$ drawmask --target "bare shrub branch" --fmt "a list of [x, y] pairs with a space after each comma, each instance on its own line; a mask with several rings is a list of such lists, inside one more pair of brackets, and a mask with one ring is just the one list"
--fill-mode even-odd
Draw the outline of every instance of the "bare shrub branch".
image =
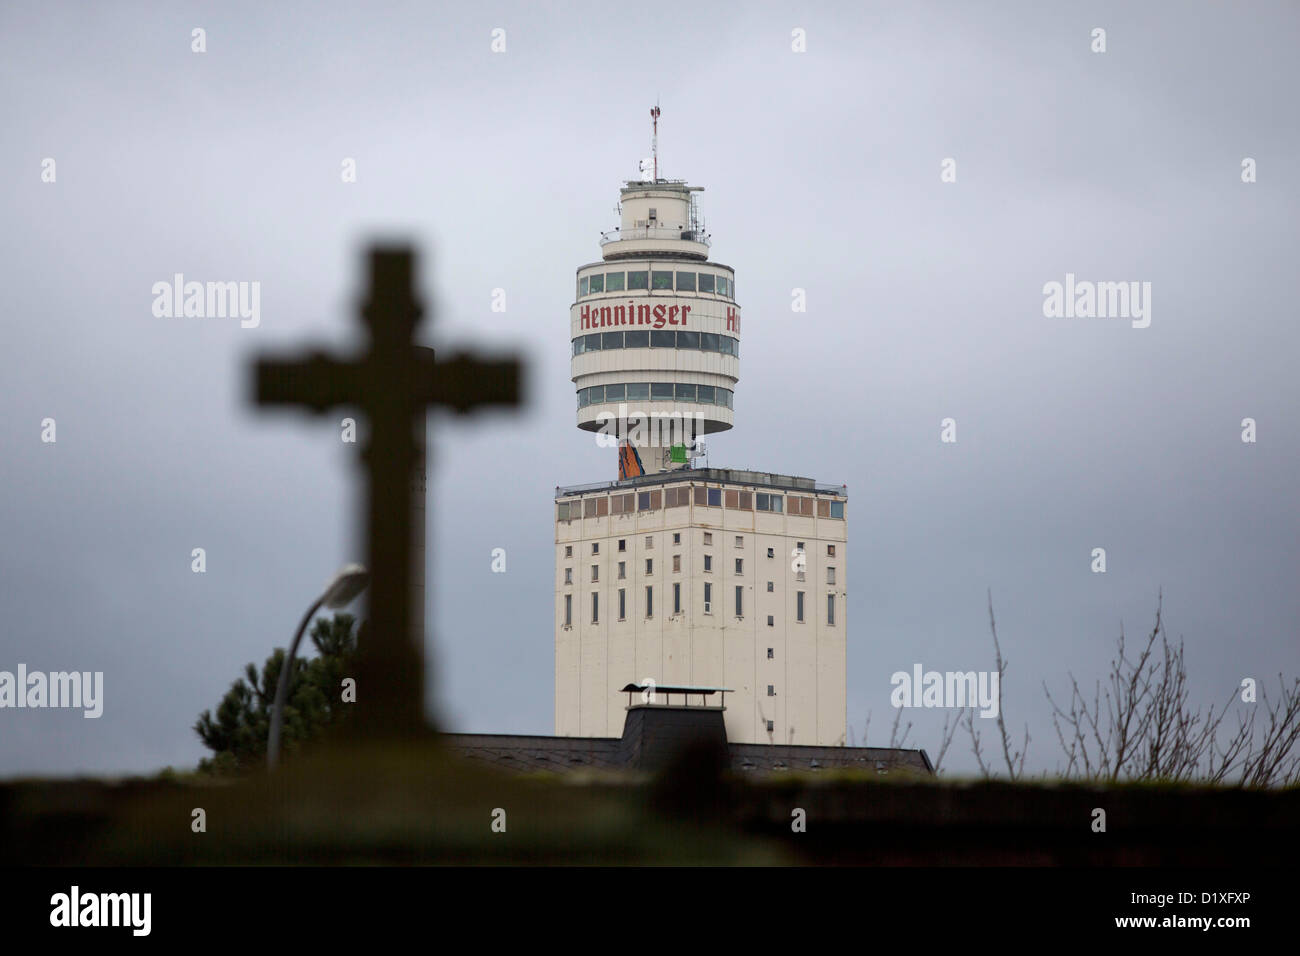
[[[1171, 644], [1164, 627], [1162, 593], [1158, 598], [1154, 625], [1142, 647], [1131, 657], [1122, 626], [1103, 692], [1099, 681], [1090, 702], [1071, 673], [1069, 702], [1063, 705], [1043, 686], [1053, 710], [1053, 723], [1065, 761], [1065, 776], [1103, 781], [1148, 780], [1226, 784], [1255, 787], [1277, 786], [1295, 782], [1300, 773], [1300, 679], [1288, 686], [1279, 674], [1280, 699], [1270, 704], [1267, 694], [1246, 713], [1238, 712], [1236, 730], [1224, 728], [1236, 691], [1220, 709], [1211, 705], [1202, 710], [1190, 704], [1183, 640]], [[1262, 738], [1256, 734], [1258, 724], [1264, 724]]]

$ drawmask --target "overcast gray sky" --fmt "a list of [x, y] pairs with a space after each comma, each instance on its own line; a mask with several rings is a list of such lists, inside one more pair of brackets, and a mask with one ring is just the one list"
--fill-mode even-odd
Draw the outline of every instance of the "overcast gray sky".
[[[1003, 702], [1013, 726], [1031, 725], [1030, 767], [1051, 770], [1058, 758], [1042, 688], [1102, 675], [1121, 623], [1134, 635], [1149, 627], [1160, 587], [1171, 633], [1184, 636], [1195, 699], [1224, 702], [1242, 677], [1300, 673], [1296, 265], [1300, 184], [1295, 52], [1300, 8], [1284, 3], [459, 4], [87, 4], [9, 1], [0, 10], [0, 268], [5, 294], [0, 370], [0, 669], [104, 671], [104, 717], [69, 711], [0, 710], [0, 775], [143, 772], [205, 755], [191, 726], [251, 661], [288, 642], [299, 615], [338, 565], [357, 558], [355, 447], [339, 442], [337, 420], [252, 411], [247, 366], [260, 351], [354, 346], [361, 249], [371, 237], [406, 237], [420, 246], [429, 344], [523, 351], [530, 365], [525, 411], [430, 424], [430, 711], [459, 731], [553, 732], [553, 486], [614, 478], [616, 456], [576, 429], [567, 332], [575, 266], [598, 258], [598, 232], [614, 226], [618, 187], [648, 152], [648, 107], [660, 100], [662, 171], [701, 186], [715, 259], [735, 267], [746, 328], [734, 430], [710, 440], [710, 464], [800, 474], [849, 486], [848, 722], [884, 743], [894, 670], [991, 668], [985, 593], [992, 588], [1008, 670]], [[261, 282], [261, 323], [153, 316], [151, 286], [180, 272], [193, 279]], [[1084, 279], [1152, 282], [1151, 321], [1044, 318], [1042, 286], [1070, 273]], [[914, 741], [934, 752], [942, 711], [909, 711]], [[947, 765], [969, 771], [969, 747], [959, 741]], [[940, 420], [957, 420], [957, 443], [940, 443]], [[343, 158], [356, 158], [358, 183], [341, 183]], [[1240, 441], [1244, 417], [1258, 421], [1258, 442]], [[806, 289], [807, 313], [791, 312], [791, 289]], [[955, 158], [957, 182], [940, 182], [940, 161]], [[495, 547], [507, 549], [507, 573], [490, 572]], [[194, 547], [206, 549], [207, 573], [190, 572]], [[1107, 549], [1107, 573], [1091, 572], [1094, 547]], [[1258, 182], [1241, 182], [1243, 158], [1257, 160]], [[40, 441], [44, 418], [57, 420], [57, 443]], [[490, 311], [495, 287], [507, 290], [507, 312]], [[191, 52], [193, 28], [206, 29], [206, 53]], [[1093, 28], [1106, 29], [1106, 53], [1091, 52]], [[793, 29], [806, 29], [807, 52], [791, 51]], [[491, 52], [492, 29], [505, 29], [506, 52]], [[56, 160], [56, 182], [41, 182], [43, 159]]]

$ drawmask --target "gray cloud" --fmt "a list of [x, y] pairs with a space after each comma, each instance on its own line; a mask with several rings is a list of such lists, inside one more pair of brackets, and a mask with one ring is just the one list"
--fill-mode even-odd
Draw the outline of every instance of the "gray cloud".
[[[319, 343], [353, 348], [361, 244], [371, 236], [406, 236], [421, 245], [430, 343], [527, 352], [530, 400], [523, 414], [431, 423], [431, 708], [459, 730], [551, 733], [553, 712], [552, 487], [614, 477], [615, 456], [575, 429], [566, 326], [575, 266], [596, 258], [598, 232], [613, 225], [618, 186], [648, 149], [647, 106], [661, 99], [664, 170], [701, 186], [716, 259], [734, 266], [747, 323], [734, 430], [711, 441], [710, 463], [802, 474], [850, 486], [849, 721], [859, 732], [869, 710], [874, 741], [888, 731], [890, 674], [918, 662], [943, 670], [991, 666], [984, 591], [992, 587], [1010, 670], [1003, 689], [1009, 721], [1032, 725], [1031, 766], [1051, 769], [1056, 755], [1040, 684], [1101, 674], [1122, 621], [1132, 634], [1147, 627], [1161, 586], [1172, 633], [1186, 637], [1194, 693], [1221, 702], [1241, 677], [1300, 672], [1297, 510], [1296, 239], [1295, 6], [1255, 3], [1248, 17], [1217, 4], [907, 5], [894, 8], [747, 6], [744, 14], [671, 2], [637, 11], [600, 6], [347, 6], [7, 4], [0, 14], [0, 82], [7, 106], [0, 163], [5, 347], [0, 350], [0, 668], [104, 670], [107, 702], [100, 721], [61, 712], [0, 712], [0, 774], [141, 771], [196, 762], [202, 750], [190, 726], [249, 662], [288, 642], [300, 611], [337, 566], [356, 557], [357, 467], [333, 420], [251, 410], [247, 368], [253, 354]], [[152, 317], [150, 286], [173, 275], [262, 282], [262, 325]], [[1041, 287], [1066, 275], [1153, 283], [1153, 323], [1043, 318]], [[932, 749], [942, 714], [913, 711], [915, 740]], [[1241, 157], [1258, 159], [1259, 183], [1239, 183]], [[508, 53], [489, 54], [489, 30], [507, 28]], [[958, 420], [958, 444], [939, 443], [940, 419]], [[1108, 53], [1088, 52], [1092, 27], [1108, 29]], [[359, 183], [339, 183], [342, 158], [357, 158]], [[491, 548], [507, 548], [508, 573], [490, 574]], [[1108, 573], [1089, 572], [1091, 548], [1107, 548]], [[790, 53], [792, 27], [808, 29], [808, 53]], [[1258, 444], [1238, 440], [1245, 416], [1259, 420]], [[58, 419], [57, 445], [38, 441], [45, 416]], [[192, 27], [207, 29], [208, 53], [189, 52]], [[207, 549], [207, 574], [189, 572], [191, 548]], [[958, 183], [939, 183], [942, 158], [957, 159]], [[57, 185], [38, 180], [44, 156], [58, 161]], [[793, 287], [807, 289], [808, 313], [789, 311]], [[494, 287], [507, 289], [508, 312], [489, 311]]]

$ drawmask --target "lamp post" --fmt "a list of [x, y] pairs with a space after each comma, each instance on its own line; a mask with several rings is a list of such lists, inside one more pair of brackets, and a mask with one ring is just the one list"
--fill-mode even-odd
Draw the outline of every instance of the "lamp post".
[[365, 588], [369, 579], [368, 572], [361, 564], [348, 564], [335, 575], [319, 598], [314, 601], [303, 617], [290, 647], [279, 676], [275, 700], [273, 706], [267, 746], [268, 769], [274, 769], [278, 762], [283, 716], [291, 674], [298, 646], [309, 622], [322, 606], [332, 609], [344, 607], [357, 597]]

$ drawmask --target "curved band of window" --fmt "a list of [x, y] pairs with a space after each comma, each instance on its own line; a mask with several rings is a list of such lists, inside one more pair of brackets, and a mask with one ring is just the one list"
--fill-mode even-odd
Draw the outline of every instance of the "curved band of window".
[[739, 357], [739, 342], [737, 338], [719, 333], [707, 333], [695, 331], [650, 330], [592, 333], [572, 339], [572, 356], [592, 351], [627, 348], [668, 348], [701, 350]]
[[679, 401], [733, 408], [733, 390], [719, 387], [679, 383], [632, 383], [595, 386], [577, 390], [578, 409], [595, 404], [629, 401]]
[[734, 300], [735, 296], [735, 285], [734, 278], [719, 274], [678, 271], [642, 271], [596, 273], [579, 277], [578, 298], [593, 294], [642, 290], [685, 291], [714, 294]]

